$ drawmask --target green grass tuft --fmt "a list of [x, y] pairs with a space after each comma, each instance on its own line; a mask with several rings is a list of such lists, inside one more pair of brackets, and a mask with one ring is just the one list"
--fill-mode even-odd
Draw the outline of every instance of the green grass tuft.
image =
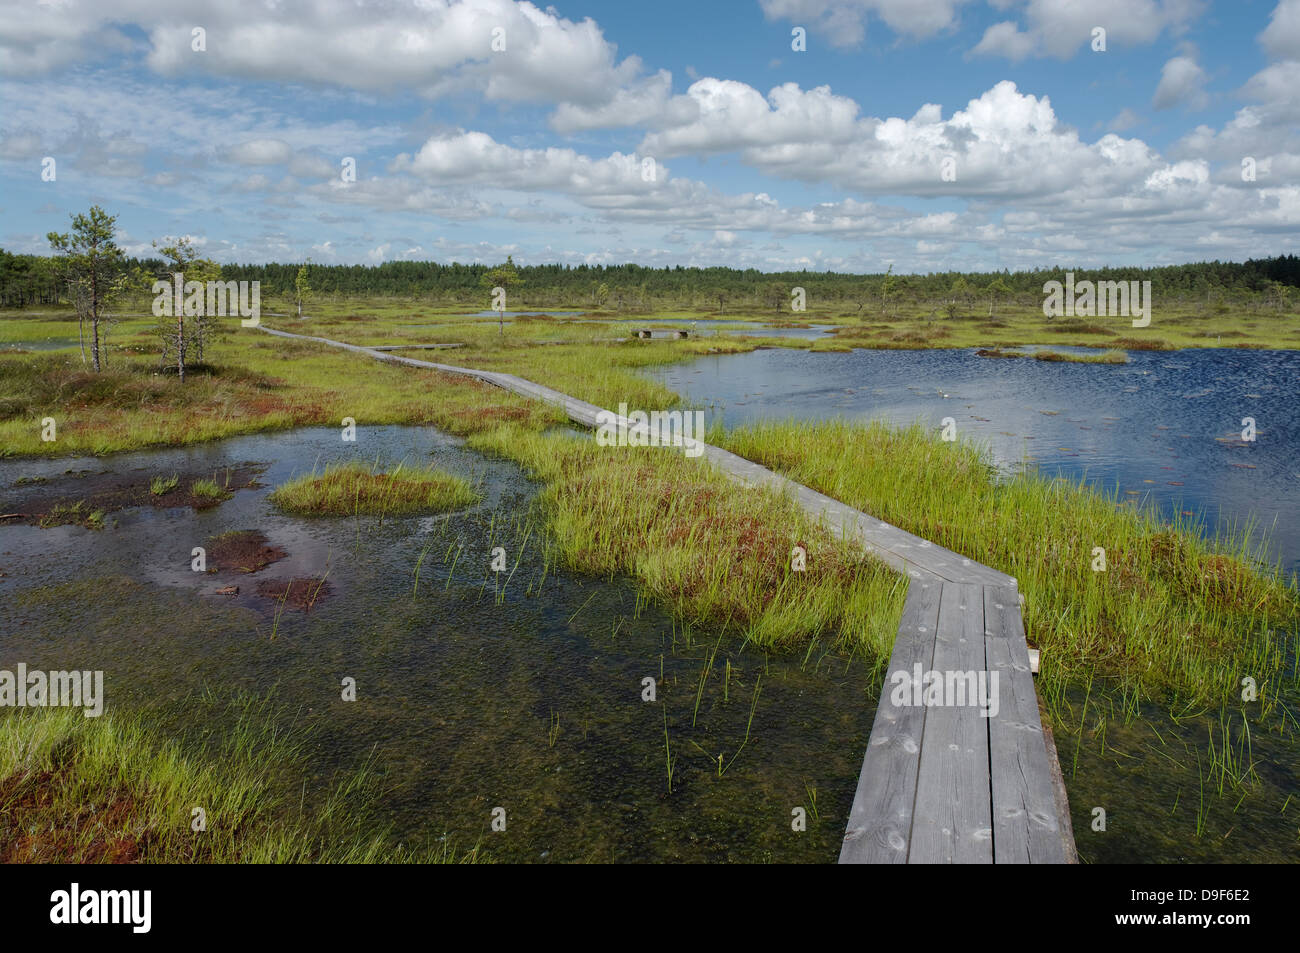
[[[198, 751], [155, 739], [144, 718], [110, 714], [87, 719], [79, 709], [46, 709], [8, 712], [0, 717], [0, 863], [295, 863], [478, 862], [481, 858], [477, 847], [461, 853], [445, 844], [416, 850], [392, 844], [385, 830], [375, 834], [367, 806], [380, 798], [376, 782], [364, 768], [345, 776], [335, 788], [322, 792], [313, 811], [303, 810], [300, 788], [289, 779], [305, 775], [301, 762], [308, 735], [277, 726], [278, 716], [261, 702], [242, 703], [233, 729]], [[195, 808], [202, 808], [206, 830], [194, 831]]]
[[328, 466], [320, 475], [315, 472], [289, 481], [274, 490], [269, 499], [286, 512], [303, 515], [344, 516], [361, 515], [394, 516], [441, 512], [466, 507], [479, 501], [480, 495], [464, 479], [429, 468], [422, 469], [399, 465], [385, 473], [357, 461]]
[[191, 485], [191, 494], [201, 501], [219, 502], [231, 498], [231, 494], [213, 480], [207, 479], [195, 480]]

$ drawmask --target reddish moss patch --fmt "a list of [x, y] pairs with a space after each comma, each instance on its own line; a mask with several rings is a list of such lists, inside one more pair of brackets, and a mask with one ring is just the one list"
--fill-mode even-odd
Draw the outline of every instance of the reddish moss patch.
[[1135, 350], [1167, 351], [1175, 349], [1174, 345], [1161, 339], [1154, 339], [1124, 337], [1115, 339], [1112, 343], [1114, 347]]
[[207, 552], [211, 567], [218, 571], [235, 571], [245, 573], [254, 573], [287, 556], [286, 551], [281, 548], [269, 545], [266, 535], [259, 531], [234, 531], [210, 538], [207, 544]]
[[57, 771], [20, 771], [0, 780], [0, 804], [5, 806], [4, 821], [0, 829], [0, 863], [136, 863], [148, 860], [151, 845], [156, 841], [155, 833], [142, 819], [143, 811], [136, 798], [124, 790], [115, 791], [107, 803], [97, 805], [81, 804], [65, 822], [51, 828], [46, 822], [55, 805], [55, 792], [70, 782]]
[[307, 577], [302, 579], [294, 578], [287, 580], [266, 580], [258, 583], [256, 589], [257, 595], [282, 603], [285, 607], [307, 612], [333, 595], [333, 589], [324, 578]]

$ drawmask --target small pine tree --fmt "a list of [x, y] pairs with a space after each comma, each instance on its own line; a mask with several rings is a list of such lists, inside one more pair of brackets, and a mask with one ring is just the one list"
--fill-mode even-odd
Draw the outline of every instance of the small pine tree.
[[989, 317], [994, 316], [996, 303], [999, 296], [1011, 294], [1012, 289], [1000, 278], [996, 278], [986, 286], [985, 290], [990, 296]]
[[[510, 289], [523, 284], [523, 280], [519, 276], [512, 255], [508, 255], [506, 263], [484, 273], [480, 280], [481, 286], [490, 291], [498, 287], [505, 289], [508, 293]], [[504, 331], [504, 316], [503, 311], [500, 316], [499, 327], [499, 333], [503, 335]]]
[[[80, 332], [88, 318], [92, 331], [91, 357], [94, 371], [102, 370], [101, 341], [101, 324], [106, 332], [110, 319], [108, 310], [113, 302], [126, 288], [129, 278], [124, 272], [122, 251], [115, 243], [116, 216], [110, 216], [96, 204], [86, 213], [73, 216], [71, 233], [48, 232], [47, 238], [52, 248], [62, 255], [62, 277], [67, 281], [78, 315]], [[83, 343], [83, 363], [85, 358]]]
[[303, 319], [303, 305], [306, 298], [310, 295], [311, 291], [308, 274], [308, 267], [310, 263], [310, 258], [298, 270], [295, 280], [295, 294], [297, 305], [298, 319]]

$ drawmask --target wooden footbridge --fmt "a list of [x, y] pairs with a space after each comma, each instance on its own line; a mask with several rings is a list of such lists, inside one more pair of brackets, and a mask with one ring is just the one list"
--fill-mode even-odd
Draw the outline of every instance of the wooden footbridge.
[[[1042, 726], [1024, 630], [1016, 579], [879, 520], [718, 447], [693, 442], [714, 465], [739, 483], [785, 492], [842, 538], [853, 540], [910, 579], [902, 620], [888, 667], [841, 850], [840, 863], [1062, 863], [1076, 861], [1068, 807], [1053, 744]], [[561, 406], [571, 420], [590, 428], [613, 416], [601, 408], [513, 375], [416, 360], [374, 349], [262, 327], [269, 334], [331, 345], [382, 360], [475, 378], [517, 394]], [[936, 675], [958, 680], [966, 672], [988, 685], [990, 705], [966, 697], [963, 704], [916, 704], [924, 682]], [[663, 441], [681, 443], [683, 438], [664, 434]]]

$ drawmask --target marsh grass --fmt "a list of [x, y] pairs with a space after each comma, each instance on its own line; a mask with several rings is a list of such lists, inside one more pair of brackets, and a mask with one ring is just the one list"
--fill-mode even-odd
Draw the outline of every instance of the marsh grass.
[[1078, 363], [1119, 365], [1130, 363], [1127, 353], [1121, 349], [1108, 349], [1099, 353], [1083, 353], [1042, 350], [1035, 352], [1032, 356], [1037, 360], [1044, 361]]
[[92, 509], [84, 500], [78, 500], [71, 503], [60, 502], [54, 504], [50, 511], [39, 518], [38, 525], [42, 528], [50, 528], [66, 525], [79, 525], [89, 529], [98, 530], [105, 528], [105, 511], [101, 509]]
[[162, 496], [176, 489], [179, 485], [179, 476], [175, 474], [168, 478], [156, 477], [151, 481], [150, 490], [151, 494], [157, 496]]
[[229, 499], [232, 495], [214, 480], [208, 479], [200, 479], [192, 482], [190, 492], [194, 498], [204, 505], [211, 505]]
[[[96, 375], [82, 368], [79, 361], [62, 357], [0, 354], [0, 457], [107, 453], [152, 447], [185, 445], [238, 435], [313, 425], [337, 426], [344, 415], [376, 424], [432, 424], [449, 433], [462, 435], [509, 421], [539, 428], [564, 420], [556, 409], [511, 395], [487, 384], [434, 371], [369, 361], [324, 345], [273, 338], [250, 329], [213, 345], [214, 373], [181, 382], [158, 372], [155, 357], [123, 355], [111, 369]], [[48, 415], [56, 420], [57, 440], [42, 441], [40, 421]]]
[[[906, 584], [892, 570], [832, 535], [790, 499], [767, 490], [740, 488], [706, 462], [661, 448], [599, 447], [593, 439], [575, 440], [506, 427], [470, 438], [469, 446], [514, 460], [547, 485], [536, 501], [550, 532], [550, 544], [567, 566], [597, 575], [630, 574], [646, 592], [688, 624], [734, 633], [761, 648], [796, 648], [816, 639], [862, 652], [871, 664], [888, 659], [901, 613]], [[806, 571], [791, 570], [791, 551], [796, 541], [804, 541], [808, 554]]]
[[[307, 811], [292, 779], [305, 777], [303, 762], [311, 742], [308, 731], [278, 727], [284, 715], [263, 701], [242, 699], [232, 704], [236, 716], [232, 728], [196, 743], [157, 740], [142, 717], [111, 713], [91, 719], [71, 709], [37, 709], [0, 715], [0, 861], [34, 863], [142, 862], [147, 863], [314, 863], [473, 862], [482, 859], [477, 846], [464, 853], [445, 845], [416, 850], [393, 844], [386, 831], [375, 832], [371, 808], [382, 794], [377, 777], [364, 765], [344, 776]], [[206, 831], [193, 832], [194, 807], [204, 809]]]
[[[96, 375], [67, 353], [0, 355], [0, 456], [99, 454], [157, 446], [176, 446], [248, 433], [310, 425], [336, 426], [345, 415], [377, 424], [431, 424], [458, 436], [481, 432], [507, 421], [538, 430], [565, 420], [559, 410], [507, 394], [486, 384], [432, 370], [366, 360], [317, 343], [274, 338], [254, 329], [234, 328], [210, 347], [209, 372], [182, 382], [160, 371], [152, 347], [147, 302], [140, 302], [141, 316], [124, 318], [113, 339], [129, 346], [115, 349], [109, 369]], [[705, 355], [742, 353], [763, 345], [839, 352], [854, 347], [901, 349], [1098, 344], [1131, 350], [1182, 347], [1300, 347], [1300, 319], [1283, 314], [1246, 322], [1240, 313], [1206, 313], [1189, 310], [1157, 315], [1150, 329], [1134, 329], [1127, 320], [1047, 321], [1038, 306], [1008, 305], [993, 319], [974, 313], [945, 320], [904, 307], [888, 314], [831, 307], [799, 316], [806, 322], [838, 325], [835, 335], [815, 341], [714, 336], [683, 340], [609, 341], [658, 318], [700, 319], [718, 316], [706, 310], [672, 309], [645, 315], [601, 313], [604, 324], [557, 320], [519, 321], [501, 336], [493, 319], [466, 319], [463, 306], [431, 306], [422, 300], [342, 298], [322, 304], [309, 322], [288, 324], [288, 330], [359, 344], [456, 343], [460, 350], [403, 353], [463, 366], [514, 373], [607, 408], [623, 400], [646, 411], [673, 406], [676, 395], [637, 371]], [[0, 341], [42, 336], [76, 337], [78, 325], [72, 312], [36, 320], [11, 311], [0, 316]], [[741, 309], [724, 316], [788, 324], [791, 316]], [[45, 415], [56, 418], [58, 440], [42, 442], [37, 424]], [[407, 328], [420, 313], [429, 319]], [[1091, 355], [1083, 360], [1119, 361]]]
[[1028, 358], [1040, 361], [1097, 364], [1127, 364], [1129, 360], [1126, 352], [1119, 349], [1110, 349], [1097, 353], [1060, 352], [1048, 349], [1042, 349], [1034, 351], [1021, 351], [996, 348], [987, 348], [976, 351], [978, 356], [988, 358], [1003, 358], [1007, 359]]
[[[905, 429], [837, 420], [824, 422], [768, 422], [710, 435], [710, 441], [906, 530], [1016, 577], [1027, 600], [1025, 619], [1029, 641], [1043, 650], [1043, 683], [1103, 675], [1206, 703], [1238, 698], [1243, 673], [1255, 677], [1266, 712], [1296, 676], [1286, 670], [1300, 617], [1300, 605], [1294, 583], [1264, 561], [1262, 544], [1251, 545], [1247, 531], [1207, 541], [1187, 522], [1165, 523], [1151, 512], [1120, 506], [1114, 496], [1072, 481], [1046, 479], [1029, 472], [1000, 478], [984, 447], [943, 441], [919, 424]], [[1092, 571], [1094, 546], [1106, 549], [1107, 570]]]
[[282, 484], [270, 494], [270, 501], [284, 511], [300, 515], [341, 516], [371, 515], [381, 517], [441, 512], [465, 507], [478, 502], [481, 496], [464, 479], [429, 468], [420, 468], [399, 464], [386, 473], [377, 466], [352, 461], [328, 466], [319, 473], [315, 471]]

